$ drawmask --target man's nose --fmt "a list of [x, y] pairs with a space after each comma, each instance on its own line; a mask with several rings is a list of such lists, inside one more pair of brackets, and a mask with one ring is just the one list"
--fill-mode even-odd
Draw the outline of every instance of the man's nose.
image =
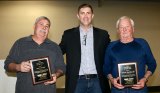
[[87, 17], [88, 15], [88, 13], [85, 13], [84, 16]]
[[46, 30], [46, 26], [43, 26], [42, 29]]
[[127, 28], [125, 27], [124, 26], [123, 31], [127, 31]]

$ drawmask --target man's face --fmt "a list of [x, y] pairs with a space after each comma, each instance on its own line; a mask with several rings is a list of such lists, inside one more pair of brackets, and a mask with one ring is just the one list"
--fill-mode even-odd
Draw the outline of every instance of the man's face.
[[127, 37], [125, 38], [129, 37], [133, 37], [134, 28], [133, 28], [129, 19], [124, 19], [120, 20], [118, 31], [120, 36], [121, 37]]
[[42, 19], [40, 20], [35, 24], [34, 29], [34, 35], [37, 37], [45, 39], [47, 38], [49, 31], [50, 26], [49, 28], [49, 22], [47, 20], [43, 19]]
[[90, 26], [93, 18], [94, 16], [94, 15], [89, 7], [85, 7], [80, 9], [78, 14], [77, 15], [78, 19], [80, 20], [80, 24], [84, 26]]

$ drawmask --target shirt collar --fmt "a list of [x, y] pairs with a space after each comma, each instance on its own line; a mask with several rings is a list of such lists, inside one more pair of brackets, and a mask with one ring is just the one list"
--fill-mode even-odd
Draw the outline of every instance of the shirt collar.
[[79, 26], [80, 32], [85, 33], [87, 33], [93, 31], [93, 26], [91, 24], [90, 28], [87, 29], [87, 32], [83, 30], [85, 29], [83, 29], [81, 25], [80, 28]]
[[[27, 41], [33, 41], [32, 36], [33, 35], [31, 35], [27, 37], [26, 40]], [[47, 43], [51, 43], [51, 39], [50, 41], [47, 37], [44, 42]]]

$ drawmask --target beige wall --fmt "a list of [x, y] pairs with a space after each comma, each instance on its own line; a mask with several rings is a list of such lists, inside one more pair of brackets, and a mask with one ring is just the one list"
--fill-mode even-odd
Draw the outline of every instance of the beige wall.
[[[1, 1], [0, 4], [0, 59], [5, 59], [11, 47], [15, 41], [16, 40], [21, 37], [31, 35], [33, 32], [33, 26], [34, 22], [37, 17], [42, 15], [46, 16], [50, 18], [52, 22], [51, 29], [49, 37], [52, 40], [58, 43], [59, 43], [64, 30], [78, 25], [78, 22], [76, 16], [77, 8], [80, 4], [86, 2], [84, 1], [60, 1], [56, 0], [58, 1]], [[115, 26], [116, 20], [121, 16], [125, 15], [129, 16], [134, 19], [135, 23], [135, 37], [141, 37], [146, 39], [150, 45], [150, 46], [157, 61], [158, 65], [158, 66], [155, 73], [154, 74], [150, 79], [148, 83], [149, 86], [158, 86], [160, 85], [159, 81], [160, 81], [157, 77], [160, 77], [160, 68], [159, 63], [160, 59], [159, 57], [160, 47], [160, 43], [158, 42], [160, 33], [160, 22], [159, 24], [160, 18], [160, 3], [142, 2], [109, 2], [103, 1], [102, 7], [98, 7], [95, 0], [94, 2], [89, 3], [93, 5], [94, 9], [95, 16], [94, 23], [95, 26], [108, 30], [112, 40], [116, 40], [117, 36]], [[57, 82], [58, 87], [64, 87], [64, 77], [60, 79], [59, 78], [58, 84]]]

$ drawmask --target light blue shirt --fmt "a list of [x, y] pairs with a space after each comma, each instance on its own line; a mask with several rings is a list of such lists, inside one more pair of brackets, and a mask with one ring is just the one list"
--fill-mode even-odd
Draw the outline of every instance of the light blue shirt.
[[94, 52], [93, 37], [93, 28], [92, 26], [86, 31], [84, 31], [81, 26], [79, 29], [80, 29], [80, 33], [81, 47], [81, 61], [79, 75], [92, 74], [97, 74], [96, 65], [95, 67]]

